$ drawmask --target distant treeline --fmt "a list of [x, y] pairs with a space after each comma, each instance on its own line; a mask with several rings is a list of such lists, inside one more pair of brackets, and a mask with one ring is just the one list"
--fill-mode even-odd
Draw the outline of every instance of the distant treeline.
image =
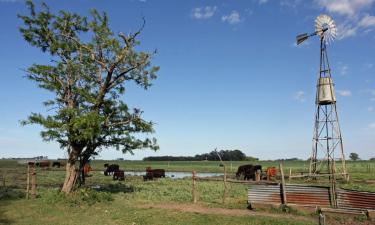
[[[220, 160], [218, 154], [214, 151], [210, 151], [212, 152], [202, 154], [198, 154], [194, 156], [152, 156], [143, 158], [144, 161], [201, 161], [205, 160], [212, 161], [218, 161]], [[239, 150], [220, 150], [218, 153], [223, 161], [254, 161], [258, 160], [258, 158], [247, 156], [241, 151]]]

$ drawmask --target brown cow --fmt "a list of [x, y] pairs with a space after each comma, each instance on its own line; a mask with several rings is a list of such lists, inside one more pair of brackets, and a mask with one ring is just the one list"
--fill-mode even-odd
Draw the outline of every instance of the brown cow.
[[125, 179], [125, 175], [124, 170], [117, 170], [119, 171], [115, 171], [113, 175], [113, 180], [118, 180], [123, 181]]
[[42, 160], [44, 161], [39, 161], [35, 163], [36, 166], [42, 168], [49, 168], [51, 163], [49, 160]]
[[165, 170], [163, 169], [151, 169], [151, 167], [147, 167], [146, 170], [146, 175], [144, 176], [144, 180], [153, 180], [155, 178], [160, 178], [165, 177]]

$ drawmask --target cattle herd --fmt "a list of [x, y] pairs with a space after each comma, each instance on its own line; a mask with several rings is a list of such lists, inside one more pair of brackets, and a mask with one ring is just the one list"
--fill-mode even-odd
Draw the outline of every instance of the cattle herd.
[[[120, 170], [120, 168], [118, 164], [113, 164], [109, 165], [107, 162], [106, 164], [104, 164], [105, 169], [104, 174], [106, 176], [112, 175], [113, 176], [113, 180], [123, 180], [125, 179], [125, 175], [124, 170]], [[163, 169], [151, 169], [151, 167], [147, 167], [146, 170], [146, 175], [143, 176], [144, 181], [148, 180], [152, 180], [155, 178], [164, 178], [165, 176], [165, 170]]]
[[[266, 171], [262, 172], [262, 166], [258, 165], [246, 164], [247, 165], [242, 165], [238, 167], [236, 174], [236, 179], [252, 180], [256, 180], [258, 175], [258, 179], [265, 179], [269, 180], [276, 176], [278, 170], [274, 167], [267, 167]], [[104, 166], [105, 170], [104, 171], [104, 175], [107, 176], [113, 175], [113, 180], [118, 180], [123, 181], [125, 178], [125, 174], [124, 170], [121, 170], [119, 164], [111, 164], [105, 163]], [[143, 177], [144, 181], [151, 180], [158, 178], [165, 178], [165, 169], [153, 169], [150, 167], [146, 167], [146, 173]], [[50, 166], [60, 168], [61, 166], [65, 166], [65, 162], [59, 160], [59, 161], [42, 160], [37, 162], [29, 162], [29, 165], [34, 165], [41, 168], [49, 168]], [[86, 164], [84, 168], [84, 172], [86, 177], [91, 170], [90, 164]]]

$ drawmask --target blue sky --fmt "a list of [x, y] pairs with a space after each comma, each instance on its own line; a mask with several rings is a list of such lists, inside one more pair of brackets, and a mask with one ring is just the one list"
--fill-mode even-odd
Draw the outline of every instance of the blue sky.
[[[287, 158], [291, 157], [308, 158], [311, 152], [315, 101], [315, 89], [319, 59], [319, 41], [316, 37], [297, 47], [294, 43], [296, 34], [314, 31], [314, 18], [323, 12], [335, 18], [338, 28], [338, 38], [328, 49], [338, 100], [337, 104], [346, 154], [357, 152], [363, 158], [375, 157], [375, 0], [322, 0], [306, 1], [298, 0], [188, 1], [167, 1], [137, 0], [117, 1], [82, 0], [78, 1], [46, 1], [53, 11], [63, 9], [86, 15], [91, 7], [108, 13], [111, 26], [115, 32], [136, 31], [145, 16], [146, 26], [140, 37], [142, 50], [159, 49], [153, 63], [161, 67], [158, 78], [148, 92], [131, 85], [123, 98], [132, 107], [138, 107], [144, 110], [144, 117], [155, 122], [156, 136], [161, 147], [160, 151], [139, 150], [133, 156], [110, 149], [101, 152], [101, 158], [115, 158], [138, 159], [153, 155], [193, 155], [211, 151], [216, 147], [220, 149], [239, 149], [249, 155], [265, 159]], [[15, 157], [45, 155], [54, 158], [67, 156], [56, 144], [43, 142], [39, 136], [40, 126], [21, 127], [19, 122], [32, 112], [47, 113], [41, 102], [49, 98], [50, 94], [37, 88], [35, 84], [25, 79], [23, 70], [33, 63], [47, 63], [50, 59], [40, 51], [28, 45], [22, 38], [18, 30], [21, 24], [16, 15], [28, 12], [21, 0], [0, 0], [0, 21], [2, 29], [0, 35], [1, 52], [0, 57], [1, 72], [0, 91], [0, 157]]]

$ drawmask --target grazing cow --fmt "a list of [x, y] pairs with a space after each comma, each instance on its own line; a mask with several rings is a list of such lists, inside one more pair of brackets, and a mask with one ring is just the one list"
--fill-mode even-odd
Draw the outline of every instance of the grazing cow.
[[55, 167], [60, 168], [61, 167], [61, 163], [57, 161], [53, 161], [55, 162], [52, 162], [52, 167]]
[[39, 161], [35, 163], [36, 166], [42, 168], [49, 168], [50, 167], [50, 163], [52, 163], [48, 160], [42, 160], [44, 161]]
[[238, 170], [236, 174], [236, 178], [238, 179], [242, 176], [240, 175], [244, 175], [244, 180], [255, 180], [255, 174], [257, 170], [260, 170], [261, 172], [262, 168], [261, 165], [256, 165], [248, 164], [246, 165], [242, 165], [238, 167]]
[[112, 174], [117, 171], [119, 171], [119, 165], [115, 164], [110, 164], [112, 165], [107, 166], [105, 172], [104, 170], [104, 175], [107, 176]]
[[106, 168], [110, 165], [107, 163], [105, 163], [104, 166]]
[[118, 170], [117, 172], [116, 170], [113, 174], [113, 180], [118, 180], [123, 181], [125, 179], [125, 175], [124, 170]]
[[87, 177], [89, 172], [93, 169], [91, 168], [90, 164], [86, 163], [83, 168], [85, 178], [86, 177]]
[[270, 178], [275, 177], [277, 173], [277, 171], [276, 167], [268, 167], [266, 171], [267, 175], [267, 180], [270, 180]]
[[242, 176], [240, 175], [245, 175], [245, 171], [253, 167], [253, 165], [251, 164], [245, 164], [247, 165], [242, 165], [238, 167], [238, 169], [236, 173], [236, 178], [238, 179]]
[[255, 180], [255, 174], [257, 170], [260, 170], [261, 173], [262, 169], [261, 165], [256, 165], [250, 168], [247, 168], [244, 173], [244, 180]]
[[144, 176], [144, 180], [153, 180], [155, 178], [160, 178], [165, 177], [165, 170], [163, 169], [151, 169], [151, 167], [147, 167], [146, 170], [146, 175]]

